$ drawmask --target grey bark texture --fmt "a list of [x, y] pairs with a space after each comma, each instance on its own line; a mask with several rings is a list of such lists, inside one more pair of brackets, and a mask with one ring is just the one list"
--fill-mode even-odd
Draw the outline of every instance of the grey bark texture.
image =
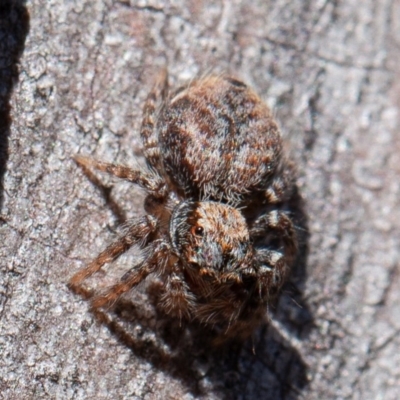
[[[2, 182], [0, 237], [0, 399], [373, 399], [396, 400], [400, 392], [400, 276], [399, 272], [400, 210], [400, 145], [399, 122], [400, 88], [400, 0], [264, 0], [174, 1], [140, 0], [12, 1], [2, 0], [0, 7], [0, 170]], [[308, 253], [286, 287], [277, 306], [270, 309], [271, 322], [256, 333], [252, 343], [218, 352], [173, 342], [174, 329], [165, 340], [144, 291], [135, 291], [126, 308], [108, 313], [101, 322], [89, 311], [87, 303], [69, 291], [66, 284], [71, 274], [90, 260], [113, 239], [118, 221], [115, 203], [130, 217], [143, 213], [142, 196], [135, 187], [99, 177], [111, 189], [102, 191], [88, 180], [70, 158], [78, 153], [130, 165], [143, 162], [138, 135], [143, 102], [159, 70], [167, 65], [172, 85], [182, 83], [200, 73], [229, 71], [252, 86], [272, 106], [299, 173], [299, 186], [306, 205], [309, 232]], [[129, 255], [116, 264], [115, 271], [129, 264]], [[99, 277], [106, 284], [109, 275]]]

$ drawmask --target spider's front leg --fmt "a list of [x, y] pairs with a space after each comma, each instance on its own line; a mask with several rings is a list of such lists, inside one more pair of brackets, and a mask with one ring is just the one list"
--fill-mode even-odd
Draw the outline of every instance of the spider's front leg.
[[178, 271], [176, 264], [173, 269], [177, 271], [169, 273], [166, 278], [164, 286], [164, 291], [160, 299], [160, 306], [167, 314], [178, 317], [181, 321], [183, 317], [190, 318], [196, 299], [194, 295], [190, 290], [182, 275]]
[[293, 263], [297, 253], [297, 237], [295, 229], [291, 220], [283, 211], [275, 210], [259, 217], [254, 223], [250, 231], [251, 238], [257, 243], [257, 238], [262, 238], [272, 234], [272, 238], [278, 238], [282, 246], [276, 250], [269, 249], [262, 245], [255, 246], [256, 252], [256, 257], [259, 266], [258, 271], [260, 285], [260, 291], [266, 290], [272, 294], [278, 290], [282, 285]]
[[145, 259], [140, 264], [136, 265], [126, 273], [123, 276], [118, 283], [108, 288], [105, 292], [101, 293], [93, 298], [92, 305], [93, 308], [98, 308], [110, 305], [116, 301], [120, 296], [141, 282], [151, 273], [158, 273], [163, 274], [168, 264], [171, 251], [171, 246], [164, 240], [160, 239], [153, 242], [145, 249], [146, 253]]
[[126, 229], [124, 234], [116, 241], [110, 245], [103, 251], [88, 265], [76, 273], [69, 281], [69, 287], [76, 292], [80, 292], [80, 286], [84, 280], [101, 269], [104, 264], [112, 262], [125, 252], [135, 244], [143, 242], [144, 245], [148, 238], [157, 228], [157, 219], [148, 215], [131, 223]]

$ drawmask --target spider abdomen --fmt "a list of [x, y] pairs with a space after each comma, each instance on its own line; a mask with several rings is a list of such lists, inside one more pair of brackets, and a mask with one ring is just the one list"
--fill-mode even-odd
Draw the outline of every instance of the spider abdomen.
[[158, 124], [159, 130], [159, 143], [165, 170], [174, 183], [188, 195], [224, 201], [234, 201], [254, 191], [265, 189], [280, 160], [281, 154], [281, 140], [278, 128], [268, 108], [254, 92], [241, 82], [227, 77], [212, 76], [193, 82], [190, 86], [172, 95], [168, 105], [163, 110]]

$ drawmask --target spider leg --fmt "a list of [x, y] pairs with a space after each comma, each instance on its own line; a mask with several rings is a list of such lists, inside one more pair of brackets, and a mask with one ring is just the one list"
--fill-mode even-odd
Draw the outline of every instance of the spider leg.
[[268, 204], [274, 204], [282, 202], [287, 200], [290, 198], [295, 182], [295, 177], [294, 166], [287, 161], [281, 164], [277, 169], [275, 176], [272, 180], [268, 185], [268, 188], [264, 191], [264, 196]]
[[223, 321], [224, 323], [227, 322], [225, 329], [229, 330], [229, 328], [234, 322], [237, 318], [241, 310], [242, 302], [233, 295], [227, 296], [221, 296], [221, 298], [210, 299], [208, 303], [198, 305], [195, 310], [196, 318], [206, 324], [210, 325], [217, 324]]
[[171, 249], [169, 244], [161, 238], [160, 240], [154, 241], [148, 248], [149, 253], [143, 262], [135, 266], [125, 274], [123, 276], [118, 283], [110, 287], [104, 292], [93, 298], [92, 305], [94, 309], [109, 305], [116, 301], [120, 296], [141, 282], [150, 274], [164, 271], [168, 262], [169, 256]]
[[260, 297], [265, 297], [266, 294], [271, 295], [275, 295], [283, 284], [289, 271], [289, 265], [286, 261], [285, 257], [279, 252], [276, 251], [263, 249], [257, 252], [257, 259], [259, 264], [257, 273], [258, 277], [258, 290]]
[[271, 233], [282, 241], [283, 249], [283, 253], [287, 259], [288, 264], [291, 264], [297, 252], [297, 237], [295, 229], [291, 220], [285, 212], [277, 210], [273, 210], [255, 220], [250, 230], [250, 235], [253, 239], [258, 238], [262, 238]]
[[157, 220], [153, 217], [149, 216], [145, 216], [129, 226], [123, 236], [122, 236], [116, 241], [110, 245], [103, 251], [88, 265], [76, 273], [69, 281], [69, 287], [76, 292], [80, 291], [79, 287], [83, 281], [102, 268], [102, 266], [113, 261], [126, 251], [133, 245], [147, 238], [150, 234], [156, 230], [157, 224]]
[[276, 251], [266, 248], [260, 245], [255, 244], [256, 256], [258, 263], [258, 273], [261, 286], [259, 287], [260, 293], [266, 290], [272, 294], [280, 288], [284, 281], [294, 260], [297, 253], [297, 238], [295, 229], [291, 220], [283, 211], [273, 210], [257, 219], [250, 230], [250, 234], [253, 240], [264, 237], [271, 234], [280, 240], [283, 248]]
[[179, 317], [181, 319], [184, 317], [189, 317], [194, 306], [196, 298], [191, 292], [183, 277], [176, 272], [171, 272], [166, 278], [164, 293], [160, 298], [161, 306], [167, 314]]
[[168, 89], [168, 79], [167, 70], [163, 69], [160, 73], [152, 90], [149, 94], [144, 105], [142, 124], [140, 133], [144, 148], [144, 155], [149, 165], [157, 171], [161, 171], [161, 158], [160, 151], [158, 147], [158, 141], [157, 132], [155, 128], [157, 113], [160, 105], [160, 100], [163, 101], [167, 95]]
[[147, 172], [139, 170], [133, 170], [124, 166], [97, 161], [90, 158], [79, 156], [74, 156], [74, 160], [85, 169], [93, 168], [103, 172], [106, 172], [112, 175], [138, 185], [146, 190], [155, 197], [160, 198], [165, 198], [168, 192], [167, 186], [165, 180], [157, 173], [155, 171]]

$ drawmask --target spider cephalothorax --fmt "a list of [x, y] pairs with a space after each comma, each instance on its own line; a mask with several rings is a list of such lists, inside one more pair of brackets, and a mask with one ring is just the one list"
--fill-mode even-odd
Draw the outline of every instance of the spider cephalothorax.
[[224, 337], [246, 337], [263, 318], [266, 305], [281, 287], [296, 256], [296, 232], [285, 208], [293, 193], [294, 185], [294, 170], [282, 154], [282, 144], [280, 134], [268, 108], [253, 91], [240, 81], [226, 76], [211, 76], [195, 80], [188, 86], [169, 92], [165, 73], [150, 94], [145, 104], [141, 134], [148, 171], [137, 170], [76, 156], [76, 161], [86, 168], [92, 167], [139, 185], [147, 191], [145, 206], [147, 215], [130, 223], [120, 238], [106, 249], [86, 267], [74, 275], [69, 284], [77, 291], [84, 280], [118, 257], [134, 245], [141, 246], [144, 256], [113, 286], [93, 298], [92, 303], [95, 308], [109, 305], [149, 275], [156, 274], [163, 283], [163, 292], [160, 298], [160, 304], [168, 314], [218, 327]]
[[248, 227], [245, 220], [239, 211], [230, 206], [215, 202], [203, 201], [205, 202], [184, 202], [177, 206], [171, 218], [170, 235], [173, 246], [179, 256], [183, 259], [186, 264], [196, 270], [195, 274], [232, 273], [243, 268], [245, 262], [247, 265], [251, 256]]

